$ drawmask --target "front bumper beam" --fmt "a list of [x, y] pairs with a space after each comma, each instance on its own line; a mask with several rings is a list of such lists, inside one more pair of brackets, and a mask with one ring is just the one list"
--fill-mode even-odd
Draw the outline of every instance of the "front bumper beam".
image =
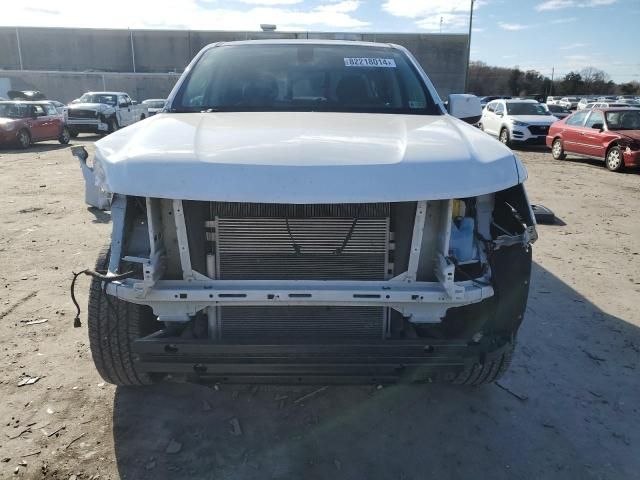
[[510, 340], [499, 338], [485, 338], [479, 343], [462, 340], [436, 340], [426, 339], [382, 340], [376, 343], [272, 344], [229, 344], [208, 340], [186, 340], [168, 336], [162, 331], [135, 341], [133, 347], [137, 371], [155, 374], [169, 374], [173, 376], [184, 376], [187, 380], [199, 382], [291, 384], [380, 384], [450, 380], [458, 373], [474, 364], [489, 361], [503, 352]]

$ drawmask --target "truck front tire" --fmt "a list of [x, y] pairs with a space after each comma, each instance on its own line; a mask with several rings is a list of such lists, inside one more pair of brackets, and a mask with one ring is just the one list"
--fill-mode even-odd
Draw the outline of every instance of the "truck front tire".
[[[144, 385], [153, 384], [153, 379], [147, 374], [136, 371], [132, 349], [134, 341], [159, 329], [159, 325], [151, 309], [146, 306], [129, 303], [112, 296], [108, 296], [103, 290], [101, 281], [93, 277], [90, 288], [88, 307], [88, 328], [91, 352], [96, 368], [103, 379], [108, 382], [119, 386]], [[105, 248], [100, 252], [96, 265], [96, 271], [103, 272], [107, 270], [110, 254], [109, 248]]]

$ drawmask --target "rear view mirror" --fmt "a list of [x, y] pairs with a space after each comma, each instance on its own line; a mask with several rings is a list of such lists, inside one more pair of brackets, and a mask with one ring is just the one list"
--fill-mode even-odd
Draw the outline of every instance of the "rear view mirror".
[[466, 122], [472, 124], [478, 123], [482, 115], [482, 109], [479, 98], [477, 96], [468, 94], [450, 94], [448, 98], [447, 107], [449, 114]]

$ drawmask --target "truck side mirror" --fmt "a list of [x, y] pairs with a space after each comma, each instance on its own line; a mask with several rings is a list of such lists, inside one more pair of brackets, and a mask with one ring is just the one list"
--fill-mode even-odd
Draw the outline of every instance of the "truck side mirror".
[[481, 119], [482, 113], [482, 109], [479, 98], [477, 96], [468, 94], [451, 94], [448, 96], [447, 109], [449, 114], [466, 122], [471, 124], [475, 124]]
[[594, 123], [591, 128], [601, 131], [603, 131], [604, 127], [603, 123]]

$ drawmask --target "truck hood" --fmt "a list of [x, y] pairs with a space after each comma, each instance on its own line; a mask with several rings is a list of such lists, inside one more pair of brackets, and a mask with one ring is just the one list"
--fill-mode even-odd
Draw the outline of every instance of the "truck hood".
[[112, 109], [115, 108], [107, 104], [95, 103], [73, 103], [68, 106], [68, 109], [76, 109], [91, 110], [100, 111], [108, 109]]
[[96, 142], [96, 157], [104, 174], [104, 188], [111, 192], [135, 196], [236, 202], [277, 203], [351, 203], [407, 201], [466, 197], [495, 192], [517, 184], [526, 178], [526, 171], [510, 150], [476, 128], [447, 115], [432, 116], [304, 112], [221, 112], [217, 113], [162, 113], [118, 131]]

